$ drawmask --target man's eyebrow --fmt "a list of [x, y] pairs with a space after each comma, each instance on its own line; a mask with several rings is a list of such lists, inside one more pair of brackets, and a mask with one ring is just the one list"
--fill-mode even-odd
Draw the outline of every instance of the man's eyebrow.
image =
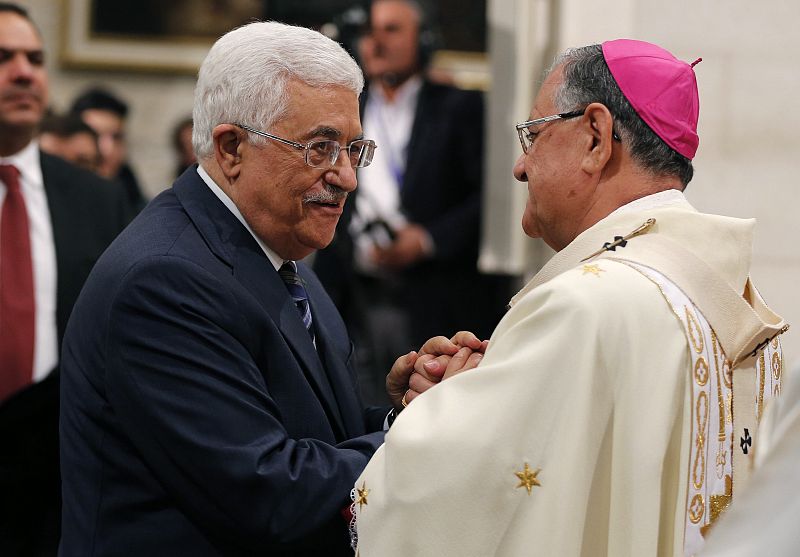
[[0, 52], [8, 54], [12, 54], [20, 52], [27, 55], [36, 54], [44, 54], [44, 49], [40, 48], [30, 48], [32, 49], [10, 47], [4, 45], [0, 45]]
[[[325, 137], [332, 140], [337, 140], [343, 136], [342, 132], [338, 129], [327, 126], [322, 126], [313, 130], [302, 139], [306, 140], [315, 137]], [[363, 131], [350, 141], [355, 141], [364, 139]]]
[[320, 126], [306, 134], [305, 138], [320, 137], [324, 137], [335, 140], [341, 137], [342, 133], [340, 130], [327, 126]]

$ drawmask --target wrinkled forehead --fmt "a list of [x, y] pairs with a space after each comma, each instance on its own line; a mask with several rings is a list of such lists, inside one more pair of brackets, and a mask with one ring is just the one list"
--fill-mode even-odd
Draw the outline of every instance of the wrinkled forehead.
[[323, 135], [332, 139], [345, 139], [360, 135], [361, 131], [358, 97], [356, 92], [346, 87], [335, 85], [323, 87], [313, 86], [298, 80], [293, 80], [286, 86], [289, 100], [286, 112], [278, 123], [284, 127], [293, 128], [297, 133]]

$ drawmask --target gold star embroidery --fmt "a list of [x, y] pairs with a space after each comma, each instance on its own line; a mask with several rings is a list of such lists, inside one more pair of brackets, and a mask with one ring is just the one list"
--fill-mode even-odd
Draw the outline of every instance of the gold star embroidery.
[[520, 482], [516, 487], [518, 488], [525, 487], [530, 495], [533, 487], [536, 486], [541, 486], [541, 484], [537, 478], [540, 469], [531, 472], [531, 469], [526, 461], [523, 471], [514, 473], [519, 478]]
[[596, 264], [587, 264], [583, 266], [583, 275], [590, 273], [594, 275], [599, 277], [601, 272], [606, 272], [602, 269]]
[[367, 498], [370, 490], [366, 488], [365, 483], [366, 482], [362, 482], [361, 488], [357, 488], [357, 497], [355, 503], [359, 505], [359, 510], [363, 509], [363, 506], [368, 504]]

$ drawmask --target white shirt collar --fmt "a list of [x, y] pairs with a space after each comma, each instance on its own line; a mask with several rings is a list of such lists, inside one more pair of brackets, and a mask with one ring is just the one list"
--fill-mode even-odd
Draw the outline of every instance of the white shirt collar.
[[11, 156], [5, 157], [0, 157], [0, 164], [9, 164], [13, 165], [19, 170], [24, 187], [29, 187], [42, 190], [44, 186], [40, 160], [40, 153], [37, 141], [32, 140], [25, 148]]
[[398, 88], [394, 97], [390, 103], [387, 99], [380, 84], [376, 82], [371, 83], [370, 88], [370, 96], [374, 95], [383, 105], [406, 105], [412, 102], [415, 107], [418, 93], [422, 86], [423, 82], [421, 76], [415, 75], [410, 78]]
[[671, 205], [687, 203], [687, 199], [682, 191], [674, 189], [669, 189], [634, 200], [618, 208], [608, 216], [616, 215], [634, 211], [644, 211]]
[[203, 167], [201, 162], [197, 169], [198, 174], [209, 188], [220, 200], [231, 213], [237, 218], [253, 237], [261, 248], [275, 269], [277, 270], [282, 266], [285, 261], [266, 245], [254, 232], [245, 220], [238, 208], [235, 204], [227, 195], [214, 181], [208, 174]]

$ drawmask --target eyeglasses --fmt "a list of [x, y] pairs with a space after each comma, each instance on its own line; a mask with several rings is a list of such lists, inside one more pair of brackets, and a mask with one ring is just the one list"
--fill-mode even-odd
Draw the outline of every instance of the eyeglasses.
[[545, 123], [558, 120], [564, 120], [574, 118], [584, 114], [585, 108], [577, 110], [544, 117], [520, 123], [516, 125], [516, 127], [523, 152], [527, 153], [529, 149], [539, 132], [536, 128]]
[[345, 148], [349, 156], [351, 166], [355, 168], [362, 168], [368, 166], [372, 161], [377, 144], [373, 141], [363, 139], [353, 141], [344, 147], [334, 140], [326, 140], [312, 141], [304, 144], [282, 138], [253, 128], [242, 124], [235, 123], [234, 125], [255, 134], [305, 151], [305, 161], [307, 165], [316, 168], [331, 168], [336, 164], [341, 150]]

